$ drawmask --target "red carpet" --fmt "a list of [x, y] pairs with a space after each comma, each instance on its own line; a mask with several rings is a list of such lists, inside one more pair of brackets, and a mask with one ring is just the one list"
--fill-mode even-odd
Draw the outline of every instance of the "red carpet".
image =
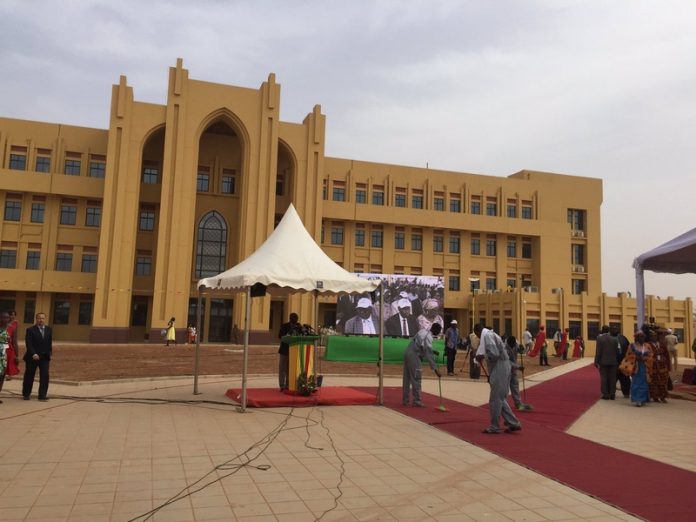
[[[267, 407], [303, 407], [321, 405], [373, 405], [377, 401], [375, 392], [363, 391], [348, 387], [322, 387], [315, 393], [309, 396], [293, 395], [281, 392], [276, 388], [247, 388], [247, 406], [252, 407], [262, 408]], [[235, 402], [240, 403], [241, 389], [230, 389], [226, 392], [226, 396]]]
[[[481, 432], [489, 423], [487, 408], [477, 408], [449, 400], [443, 400], [448, 412], [437, 412], [438, 397], [424, 393], [427, 408], [415, 408], [401, 406], [401, 388], [386, 388], [384, 394], [386, 406], [492, 452], [634, 515], [652, 521], [692, 521], [696, 512], [696, 496], [693, 492], [693, 486], [696, 481], [695, 473], [566, 434], [562, 431], [598, 400], [599, 381], [596, 370], [590, 366], [539, 385], [528, 391], [528, 401], [534, 405], [535, 411], [517, 414], [523, 424], [523, 431], [512, 434], [487, 435]], [[629, 484], [640, 484], [639, 492]]]

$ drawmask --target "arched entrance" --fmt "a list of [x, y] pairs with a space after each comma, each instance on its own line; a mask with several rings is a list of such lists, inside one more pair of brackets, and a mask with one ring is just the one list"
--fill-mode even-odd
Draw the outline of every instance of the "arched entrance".
[[[199, 279], [217, 274], [239, 262], [239, 244], [240, 202], [242, 191], [243, 142], [234, 123], [228, 115], [222, 114], [210, 122], [200, 136], [196, 173], [196, 214], [198, 218], [196, 229], [193, 256], [192, 290]], [[211, 342], [230, 342], [232, 335], [233, 311], [233, 295], [220, 294], [205, 300], [202, 311], [201, 340]], [[195, 318], [197, 301], [193, 296], [189, 301], [189, 322]]]
[[163, 126], [151, 132], [143, 144], [139, 176], [140, 182], [138, 213], [138, 224], [133, 264], [132, 297], [130, 315], [130, 340], [135, 341], [142, 341], [145, 337], [152, 314], [154, 283], [154, 275], [156, 263], [157, 245], [157, 237], [155, 227], [156, 217], [159, 213], [161, 198], [162, 175], [164, 151], [165, 127]]

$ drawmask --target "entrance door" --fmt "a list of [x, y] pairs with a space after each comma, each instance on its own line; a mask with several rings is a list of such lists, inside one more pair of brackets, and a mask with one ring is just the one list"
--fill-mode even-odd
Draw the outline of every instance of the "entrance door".
[[230, 342], [231, 336], [233, 299], [210, 299], [209, 337], [208, 338], [209, 342]]

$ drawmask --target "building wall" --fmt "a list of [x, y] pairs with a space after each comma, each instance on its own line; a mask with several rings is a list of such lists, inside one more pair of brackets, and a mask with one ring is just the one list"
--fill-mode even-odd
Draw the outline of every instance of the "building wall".
[[[220, 269], [237, 264], [262, 244], [291, 201], [310, 232], [334, 260], [350, 271], [442, 275], [446, 281], [446, 314], [467, 321], [476, 309], [487, 314], [482, 318], [519, 330], [529, 317], [552, 322], [580, 321], [585, 335], [596, 321], [635, 322], [629, 297], [620, 298], [620, 307], [601, 293], [601, 180], [525, 170], [505, 178], [326, 157], [324, 151], [326, 121], [317, 104], [301, 123], [279, 121], [281, 91], [272, 74], [256, 89], [192, 80], [179, 59], [169, 72], [166, 105], [137, 102], [124, 76], [113, 86], [108, 130], [0, 118], [0, 201], [6, 213], [0, 225], [2, 290], [0, 304], [14, 304], [23, 320], [26, 310], [46, 311], [54, 324], [59, 337], [108, 341], [157, 340], [170, 317], [176, 317], [179, 337], [195, 316], [198, 279], [216, 272], [198, 253], [213, 227], [221, 227]], [[251, 340], [274, 341], [279, 321], [295, 310], [304, 321], [319, 323], [311, 296], [295, 295], [281, 298], [269, 296], [252, 300]], [[244, 294], [222, 293], [204, 297], [204, 339], [231, 340], [232, 325], [244, 325]], [[663, 314], [673, 327], [690, 315], [690, 302], [667, 300], [672, 308]], [[336, 298], [321, 297], [321, 317], [330, 313]], [[661, 311], [664, 303], [649, 300], [649, 306]], [[692, 328], [683, 327], [689, 341]]]

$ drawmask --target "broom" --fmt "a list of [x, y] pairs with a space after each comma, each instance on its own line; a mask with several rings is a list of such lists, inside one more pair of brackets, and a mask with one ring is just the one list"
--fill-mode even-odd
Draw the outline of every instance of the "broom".
[[436, 410], [437, 411], [443, 412], [447, 412], [448, 411], [444, 405], [443, 402], [442, 390], [441, 383], [441, 377], [438, 377], [439, 391], [439, 395], [440, 403]]

